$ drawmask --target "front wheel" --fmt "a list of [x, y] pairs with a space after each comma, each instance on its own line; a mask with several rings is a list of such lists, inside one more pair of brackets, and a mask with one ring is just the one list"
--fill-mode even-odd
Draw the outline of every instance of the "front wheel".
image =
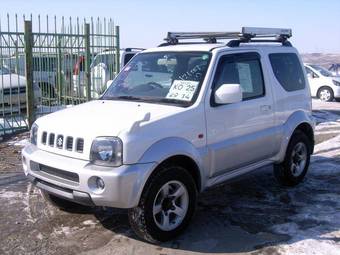
[[318, 92], [318, 96], [320, 100], [325, 102], [329, 102], [333, 101], [334, 97], [334, 94], [331, 88], [327, 87], [322, 87]]
[[274, 172], [275, 176], [280, 183], [286, 186], [294, 186], [298, 184], [302, 181], [306, 174], [308, 170], [310, 160], [310, 156], [312, 151], [311, 147], [311, 143], [306, 135], [302, 132], [298, 130], [299, 131], [295, 131], [288, 145], [284, 161], [280, 164], [274, 165]]
[[166, 241], [170, 240], [180, 234], [188, 224], [194, 213], [196, 205], [197, 191], [195, 183], [192, 177], [184, 167], [172, 165], [163, 168], [148, 181], [141, 197], [138, 207], [133, 208], [128, 211], [130, 225], [139, 237], [149, 242], [154, 243]]

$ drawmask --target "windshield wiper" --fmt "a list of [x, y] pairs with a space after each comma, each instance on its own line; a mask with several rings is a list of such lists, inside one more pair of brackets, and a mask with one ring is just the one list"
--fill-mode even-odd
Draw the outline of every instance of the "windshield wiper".
[[102, 99], [107, 100], [114, 100], [119, 99], [117, 100], [121, 99], [124, 100], [139, 101], [144, 101], [145, 99], [138, 97], [133, 96], [129, 96], [125, 95], [126, 96], [121, 96], [109, 97], [105, 97]]
[[188, 106], [192, 103], [190, 102], [177, 99], [169, 98], [155, 98], [139, 97], [127, 95], [123, 95], [125, 96], [120, 96], [104, 97], [101, 99], [106, 100], [123, 100], [136, 101], [140, 102], [141, 100], [142, 102], [157, 103], [157, 102], [164, 103], [173, 104], [183, 106]]
[[184, 106], [188, 106], [192, 103], [191, 102], [177, 99], [169, 98], [156, 98], [158, 99], [154, 99], [154, 101], [166, 103], [170, 103], [178, 105], [178, 104]]

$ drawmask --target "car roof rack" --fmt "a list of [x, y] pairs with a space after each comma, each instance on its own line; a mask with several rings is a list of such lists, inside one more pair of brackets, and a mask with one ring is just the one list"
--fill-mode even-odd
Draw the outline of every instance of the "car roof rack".
[[182, 40], [199, 39], [203, 39], [207, 43], [217, 43], [217, 39], [229, 39], [227, 46], [232, 47], [238, 47], [242, 43], [267, 43], [271, 42], [276, 43], [282, 43], [283, 46], [292, 46], [288, 40], [292, 35], [292, 30], [283, 28], [271, 28], [249, 27], [243, 27], [241, 32], [168, 32], [167, 37], [163, 40], [167, 41], [159, 46], [162, 46], [181, 44], [186, 44], [178, 41]]

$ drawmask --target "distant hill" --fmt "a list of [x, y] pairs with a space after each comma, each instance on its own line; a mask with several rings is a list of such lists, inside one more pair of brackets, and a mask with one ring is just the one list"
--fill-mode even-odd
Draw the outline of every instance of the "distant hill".
[[304, 62], [307, 63], [314, 64], [318, 64], [323, 66], [327, 68], [329, 68], [330, 65], [334, 63], [340, 63], [340, 54], [319, 53], [308, 53], [306, 54], [301, 54], [301, 56]]

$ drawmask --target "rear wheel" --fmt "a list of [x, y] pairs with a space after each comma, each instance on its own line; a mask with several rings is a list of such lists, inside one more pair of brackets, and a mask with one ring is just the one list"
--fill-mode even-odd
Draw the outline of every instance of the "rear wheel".
[[323, 87], [319, 89], [318, 93], [318, 97], [321, 101], [330, 102], [334, 100], [334, 94], [332, 89], [328, 87]]
[[149, 242], [154, 243], [170, 240], [180, 234], [185, 229], [193, 215], [195, 210], [197, 193], [195, 182], [187, 170], [180, 166], [172, 165], [163, 168], [148, 181], [141, 197], [138, 207], [133, 208], [128, 211], [130, 225], [139, 237]]
[[311, 150], [311, 144], [307, 136], [303, 132], [299, 131], [295, 131], [288, 146], [285, 157], [284, 161], [280, 164], [274, 166], [274, 172], [275, 176], [280, 183], [287, 186], [294, 186], [298, 184], [302, 181], [306, 174], [308, 170], [310, 160]]

